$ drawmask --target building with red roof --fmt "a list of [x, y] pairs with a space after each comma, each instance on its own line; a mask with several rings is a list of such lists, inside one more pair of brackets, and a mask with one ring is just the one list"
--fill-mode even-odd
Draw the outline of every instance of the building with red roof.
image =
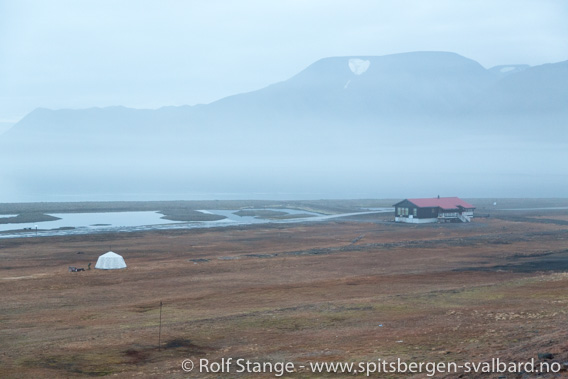
[[475, 206], [457, 197], [438, 197], [436, 198], [428, 198], [406, 199], [393, 205], [395, 208], [395, 222], [418, 223], [449, 222], [471, 222]]

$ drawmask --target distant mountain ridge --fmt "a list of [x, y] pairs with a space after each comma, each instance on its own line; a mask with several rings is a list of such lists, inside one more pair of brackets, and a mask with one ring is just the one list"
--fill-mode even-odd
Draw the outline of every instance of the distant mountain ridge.
[[[439, 52], [414, 52], [375, 57], [371, 56], [326, 58], [319, 60], [288, 80], [252, 92], [230, 96], [206, 105], [195, 106], [165, 107], [155, 110], [130, 109], [118, 106], [114, 107], [53, 111], [38, 109], [27, 116], [15, 126], [14, 131], [22, 127], [41, 126], [54, 131], [68, 122], [76, 122], [82, 119], [96, 119], [104, 116], [109, 124], [126, 128], [137, 124], [137, 129], [164, 127], [164, 123], [173, 126], [185, 126], [214, 124], [238, 117], [251, 121], [256, 117], [289, 117], [293, 118], [311, 116], [335, 118], [339, 116], [379, 119], [385, 117], [397, 117], [430, 115], [441, 117], [450, 116], [460, 112], [477, 112], [498, 111], [497, 107], [486, 104], [498, 104], [506, 109], [522, 104], [525, 109], [546, 107], [548, 111], [565, 112], [568, 101], [568, 61], [533, 67], [525, 65], [509, 65], [486, 69], [476, 62], [453, 53]], [[353, 60], [367, 62], [367, 67], [363, 73], [353, 73], [348, 62]], [[56, 112], [60, 114], [49, 116], [50, 121], [46, 122], [47, 112]], [[133, 118], [125, 123], [124, 116]]]
[[[399, 116], [403, 113], [411, 112], [416, 115], [453, 113], [467, 107], [467, 103], [476, 100], [484, 90], [497, 80], [497, 77], [476, 62], [452, 53], [421, 52], [400, 54], [378, 57], [341, 57], [321, 59], [290, 79], [258, 91], [226, 98], [209, 105], [217, 109], [227, 109], [233, 112], [242, 107], [247, 107], [255, 111], [273, 110], [276, 114], [294, 112], [298, 115], [324, 115], [354, 117], [362, 115], [369, 117]], [[367, 63], [368, 67], [363, 73], [357, 74], [350, 69], [349, 63], [355, 59]]]
[[[524, 65], [508, 65], [485, 69], [479, 63], [454, 53], [440, 52], [413, 52], [382, 56], [331, 57], [319, 60], [289, 79], [252, 92], [230, 96], [207, 105], [160, 108], [156, 110], [142, 110], [117, 107], [65, 110], [36, 109], [0, 137], [0, 156], [4, 161], [19, 162], [18, 170], [6, 166], [0, 169], [0, 175], [11, 183], [12, 188], [28, 188], [32, 177], [42, 176], [53, 192], [68, 186], [70, 182], [82, 181], [89, 188], [100, 187], [99, 183], [123, 184], [176, 173], [187, 173], [188, 178], [163, 185], [167, 189], [182, 182], [184, 188], [204, 179], [209, 172], [218, 177], [252, 171], [260, 166], [265, 170], [291, 163], [289, 175], [327, 172], [326, 162], [344, 162], [346, 167], [353, 165], [361, 171], [386, 169], [381, 165], [372, 166], [372, 161], [390, 159], [400, 151], [405, 153], [405, 162], [392, 160], [387, 172], [407, 170], [433, 160], [445, 171], [455, 170], [459, 162], [466, 171], [480, 166], [468, 156], [452, 154], [451, 165], [438, 152], [469, 140], [476, 141], [491, 140], [491, 154], [501, 154], [493, 145], [497, 141], [506, 148], [513, 139], [523, 146], [551, 139], [567, 142], [566, 123], [568, 119], [568, 61], [531, 67]], [[425, 145], [439, 150], [424, 157]], [[392, 146], [395, 141], [405, 141], [396, 151]], [[116, 174], [107, 164], [128, 175]], [[507, 171], [504, 163], [498, 169]]]

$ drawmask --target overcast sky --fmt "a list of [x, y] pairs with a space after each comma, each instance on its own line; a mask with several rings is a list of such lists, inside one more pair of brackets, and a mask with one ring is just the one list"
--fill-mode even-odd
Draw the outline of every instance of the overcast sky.
[[568, 0], [502, 0], [498, 1], [442, 0], [345, 0], [335, 1], [313, 0], [241, 0], [237, 1], [213, 0], [174, 1], [112, 0], [0, 0], [0, 133], [3, 122], [15, 122], [36, 107], [63, 108], [121, 105], [138, 108], [157, 108], [162, 106], [207, 103], [229, 95], [253, 90], [287, 79], [318, 59], [331, 56], [379, 55], [422, 50], [452, 51], [477, 61], [487, 68], [502, 64], [524, 63], [532, 65], [568, 60]]

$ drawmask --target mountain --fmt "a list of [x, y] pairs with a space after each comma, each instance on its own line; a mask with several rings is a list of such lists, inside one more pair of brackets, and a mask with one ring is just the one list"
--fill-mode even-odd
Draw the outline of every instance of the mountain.
[[[519, 190], [519, 178], [525, 175], [554, 175], [557, 160], [566, 158], [568, 107], [568, 61], [532, 67], [524, 65], [498, 66], [488, 70], [476, 62], [453, 53], [439, 52], [414, 52], [383, 56], [336, 57], [321, 59], [290, 79], [256, 91], [231, 96], [207, 105], [174, 107], [146, 110], [117, 107], [70, 110], [36, 109], [0, 137], [0, 160], [10, 163], [0, 167], [0, 177], [11, 194], [110, 193], [137, 191], [190, 193], [278, 191], [287, 193], [338, 194], [373, 193], [383, 188], [386, 196], [397, 196], [418, 183], [429, 190], [452, 189], [463, 191], [484, 190], [478, 178], [492, 178], [495, 190]], [[566, 187], [563, 174], [550, 179], [557, 187], [551, 193]], [[504, 174], [516, 178], [509, 184], [499, 182]]]
[[392, 55], [380, 57], [344, 57], [328, 58], [318, 61], [287, 81], [273, 85], [259, 91], [227, 98], [212, 104], [213, 109], [229, 111], [233, 114], [244, 108], [255, 113], [298, 116], [313, 115], [317, 116], [348, 117], [382, 118], [388, 116], [399, 117], [402, 113], [417, 115], [443, 114], [461, 109], [485, 90], [495, 81], [495, 77], [476, 62], [452, 53], [419, 52]]
[[546, 113], [566, 113], [568, 109], [568, 61], [552, 64], [547, 64], [527, 69], [523, 69], [513, 74], [508, 75], [494, 85], [492, 92], [494, 100], [492, 110], [496, 112], [514, 112], [519, 111], [525, 114], [529, 112]]

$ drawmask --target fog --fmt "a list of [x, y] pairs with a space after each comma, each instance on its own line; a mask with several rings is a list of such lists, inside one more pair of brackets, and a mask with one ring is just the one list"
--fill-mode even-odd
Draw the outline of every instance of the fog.
[[151, 2], [51, 2], [49, 6], [40, 1], [0, 2], [0, 162], [0, 202], [117, 200], [389, 198], [448, 196], [473, 197], [565, 197], [568, 192], [568, 131], [568, 70], [565, 21], [568, 10], [562, 1], [468, 2], [438, 0], [425, 5], [420, 1], [300, 2], [165, 2], [159, 8]]
[[162, 130], [149, 136], [126, 132], [87, 133], [87, 138], [78, 137], [86, 132], [64, 133], [65, 127], [57, 138], [32, 139], [20, 138], [14, 148], [4, 147], [16, 160], [2, 168], [4, 183], [14, 183], [11, 187], [3, 187], [4, 196], [11, 201], [26, 201], [176, 199], [309, 199], [332, 198], [401, 198], [418, 196], [455, 195], [467, 197], [563, 197], [568, 189], [565, 164], [568, 160], [568, 145], [560, 134], [553, 139], [535, 127], [531, 133], [516, 136], [484, 129], [459, 131], [469, 125], [450, 122], [429, 127], [401, 124], [374, 126], [308, 122], [289, 125], [261, 125], [256, 130], [251, 126], [243, 133], [239, 123], [222, 128], [210, 127], [195, 131], [169, 133]]

